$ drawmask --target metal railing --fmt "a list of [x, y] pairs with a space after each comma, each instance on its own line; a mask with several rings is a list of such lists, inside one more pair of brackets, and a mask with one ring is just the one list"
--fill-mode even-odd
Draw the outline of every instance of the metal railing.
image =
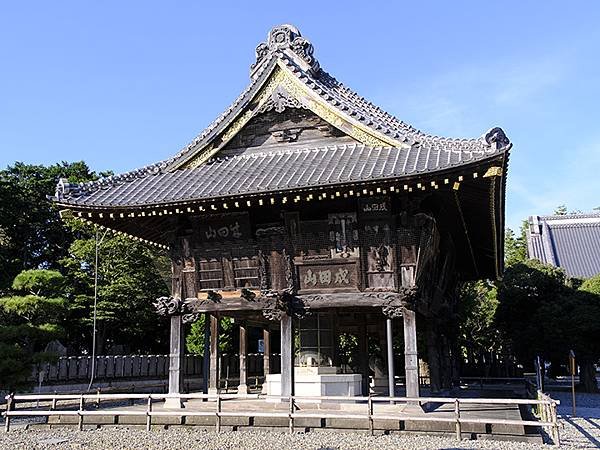
[[[544, 394], [537, 399], [501, 399], [420, 397], [416, 398], [394, 397], [304, 396], [267, 396], [259, 394], [238, 395], [234, 394], [222, 394], [210, 395], [198, 393], [188, 394], [98, 394], [64, 395], [7, 395], [7, 409], [3, 414], [5, 418], [5, 431], [9, 432], [11, 418], [16, 417], [43, 416], [78, 416], [78, 429], [83, 429], [83, 417], [88, 416], [146, 416], [146, 430], [151, 430], [152, 417], [160, 417], [175, 416], [179, 417], [196, 416], [215, 417], [215, 430], [220, 433], [222, 417], [245, 417], [287, 418], [290, 432], [294, 432], [294, 420], [301, 418], [336, 419], [368, 419], [370, 434], [374, 432], [374, 420], [424, 421], [454, 423], [457, 440], [462, 440], [463, 424], [479, 424], [529, 426], [546, 428], [554, 444], [559, 445], [560, 441], [557, 413], [557, 406], [560, 402]], [[472, 418], [461, 416], [461, 405], [530, 405], [537, 409], [540, 420], [518, 420], [487, 418]], [[375, 414], [374, 403], [396, 403], [421, 404], [430, 403], [453, 404], [452, 417], [441, 417], [437, 415], [415, 415], [387, 412]], [[223, 411], [222, 400], [235, 400], [264, 399], [276, 400], [290, 404], [286, 411], [259, 411], [247, 410]], [[329, 413], [324, 410], [306, 412], [298, 410], [298, 402], [311, 401], [364, 402], [366, 408], [365, 412], [341, 413]], [[195, 411], [189, 410], [153, 410], [153, 400], [177, 399], [181, 400], [200, 399], [214, 402], [214, 410]], [[95, 407], [100, 408], [101, 400], [126, 401], [145, 400], [146, 410], [119, 409], [99, 410], [85, 410], [86, 402], [95, 402]], [[50, 410], [17, 409], [17, 402], [38, 402], [50, 401]], [[56, 409], [59, 401], [74, 401], [78, 403], [78, 409]]]

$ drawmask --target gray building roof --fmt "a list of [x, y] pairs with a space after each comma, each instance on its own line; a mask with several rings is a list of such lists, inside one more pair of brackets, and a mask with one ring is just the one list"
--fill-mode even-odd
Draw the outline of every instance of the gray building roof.
[[570, 277], [587, 278], [600, 273], [600, 213], [596, 214], [579, 214], [544, 216], [530, 216], [528, 220], [527, 239], [528, 253], [529, 257], [554, 266], [563, 268]]

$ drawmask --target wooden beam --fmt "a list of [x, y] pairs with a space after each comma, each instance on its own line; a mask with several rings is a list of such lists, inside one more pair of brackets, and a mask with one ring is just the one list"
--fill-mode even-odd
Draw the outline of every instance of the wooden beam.
[[[386, 305], [393, 298], [402, 299], [402, 295], [394, 292], [354, 292], [349, 293], [298, 295], [297, 298], [304, 304], [306, 308], [312, 309], [362, 307], [378, 307]], [[261, 311], [268, 305], [269, 299], [259, 296], [252, 300], [247, 300], [241, 297], [229, 297], [224, 295], [220, 301], [216, 302], [207, 299], [189, 298], [185, 300], [188, 309], [200, 313], [204, 312], [251, 311]]]

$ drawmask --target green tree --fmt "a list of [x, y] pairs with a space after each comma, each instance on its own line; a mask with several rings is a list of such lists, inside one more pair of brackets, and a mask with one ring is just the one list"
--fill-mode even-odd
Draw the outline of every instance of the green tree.
[[527, 260], [527, 243], [525, 229], [526, 231], [527, 223], [526, 221], [521, 225], [520, 234], [516, 235], [513, 229], [507, 228], [505, 234], [505, 264], [507, 267]]
[[[123, 346], [123, 350], [139, 353], [158, 352], [164, 351], [167, 345], [168, 327], [167, 321], [157, 315], [152, 303], [157, 297], [168, 295], [169, 290], [165, 281], [170, 282], [170, 271], [166, 274], [166, 267], [169, 267], [167, 255], [149, 246], [121, 235], [108, 232], [104, 237], [99, 246], [97, 320], [97, 354], [103, 354], [115, 346]], [[74, 222], [69, 223], [81, 235], [69, 246], [69, 256], [60, 260], [70, 285], [68, 341], [74, 351], [91, 351], [94, 286], [94, 272], [96, 245], [96, 236], [93, 228]]]
[[466, 282], [461, 288], [458, 314], [459, 322], [459, 343], [471, 360], [476, 355], [480, 361], [485, 360], [486, 366], [482, 369], [487, 372], [492, 359], [490, 355], [494, 353], [500, 353], [503, 349], [503, 343], [502, 336], [495, 324], [495, 320], [498, 303], [496, 286], [488, 281]]
[[578, 304], [574, 312], [573, 321], [578, 324], [579, 332], [576, 337], [578, 341], [577, 346], [579, 349], [579, 358], [581, 369], [580, 379], [587, 392], [597, 392], [598, 388], [594, 364], [599, 362], [600, 356], [600, 325], [600, 273], [583, 282], [579, 288]]
[[496, 323], [510, 342], [512, 350], [522, 363], [530, 367], [535, 356], [540, 355], [553, 362], [566, 361], [569, 350], [575, 350], [581, 369], [581, 384], [583, 389], [589, 392], [597, 391], [597, 387], [593, 365], [600, 357], [600, 296], [593, 291], [598, 280], [589, 281], [576, 290], [562, 269], [531, 260], [507, 268], [498, 292], [498, 305], [496, 317]]
[[594, 276], [585, 280], [581, 285], [579, 289], [582, 291], [588, 292], [596, 295], [600, 295], [600, 272]]
[[560, 204], [562, 205], [557, 206], [554, 212], [555, 215], [565, 215], [569, 213], [565, 204]]
[[[204, 355], [205, 336], [204, 333], [206, 321], [206, 314], [202, 314], [197, 321], [191, 324], [189, 331], [186, 336], [186, 348], [189, 353], [197, 355]], [[226, 317], [222, 317], [219, 321], [219, 350], [224, 353], [232, 352], [233, 334], [235, 328], [230, 318]]]
[[58, 268], [60, 259], [66, 256], [69, 244], [74, 238], [73, 233], [63, 225], [58, 213], [58, 209], [47, 197], [53, 195], [59, 178], [67, 178], [72, 182], [81, 182], [97, 179], [98, 175], [83, 162], [68, 163], [64, 162], [49, 166], [31, 165], [18, 162], [0, 172], [0, 296], [10, 291], [11, 282], [20, 271], [29, 269]]
[[17, 275], [12, 286], [14, 294], [0, 299], [0, 390], [6, 389], [11, 391], [25, 387], [29, 384], [27, 379], [31, 374], [34, 363], [53, 359], [55, 355], [48, 354], [44, 350], [47, 344], [52, 340], [64, 335], [64, 328], [66, 316], [66, 299], [62, 296], [65, 283], [64, 277], [56, 271], [44, 270], [27, 270]]
[[559, 304], [568, 291], [567, 278], [563, 270], [549, 265], [545, 265], [536, 260], [531, 260], [516, 264], [507, 268], [498, 291], [498, 298], [499, 302], [496, 317], [496, 324], [505, 333], [512, 345], [512, 350], [519, 359], [525, 366], [530, 367], [536, 355], [543, 355], [547, 357], [557, 356], [548, 354], [559, 350], [550, 343], [556, 339], [560, 339], [555, 330], [549, 329], [549, 323], [540, 317], [542, 305], [547, 309]]

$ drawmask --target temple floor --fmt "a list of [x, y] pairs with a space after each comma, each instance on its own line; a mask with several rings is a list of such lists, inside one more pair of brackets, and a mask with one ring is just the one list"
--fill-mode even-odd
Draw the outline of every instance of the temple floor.
[[[373, 414], [386, 417], [373, 419], [373, 430], [392, 432], [406, 432], [455, 433], [455, 422], [443, 420], [454, 419], [454, 404], [425, 404], [423, 408], [402, 403], [373, 402]], [[366, 401], [350, 402], [296, 403], [295, 414], [304, 414], [308, 416], [294, 418], [294, 427], [298, 432], [325, 428], [330, 429], [369, 430], [369, 422], [366, 415], [368, 408]], [[279, 429], [289, 426], [289, 402], [276, 402], [263, 399], [238, 399], [226, 399], [221, 401], [221, 411], [226, 415], [221, 418], [221, 430], [242, 430], [256, 427]], [[170, 411], [173, 415], [152, 417], [152, 424], [158, 426], [194, 425], [198, 426], [213, 427], [217, 421], [214, 415], [196, 416], [188, 414], [196, 412], [216, 412], [216, 401], [204, 401], [200, 399], [186, 400], [184, 409], [166, 409], [163, 401], [154, 401], [151, 409], [155, 412]], [[101, 408], [107, 415], [84, 416], [84, 425], [146, 425], [146, 406], [145, 401], [132, 405], [120, 405], [102, 404]], [[517, 405], [480, 404], [463, 404], [460, 410], [460, 419], [511, 420], [524, 420]], [[465, 437], [506, 436], [539, 439], [539, 433], [534, 435], [522, 425], [515, 425], [476, 423], [462, 423], [462, 432]], [[59, 425], [76, 424], [79, 419], [75, 416], [58, 415], [49, 418], [48, 425]], [[140, 412], [140, 416], [124, 415], [113, 416], [112, 411]], [[267, 417], [271, 413], [278, 413], [280, 417]]]

